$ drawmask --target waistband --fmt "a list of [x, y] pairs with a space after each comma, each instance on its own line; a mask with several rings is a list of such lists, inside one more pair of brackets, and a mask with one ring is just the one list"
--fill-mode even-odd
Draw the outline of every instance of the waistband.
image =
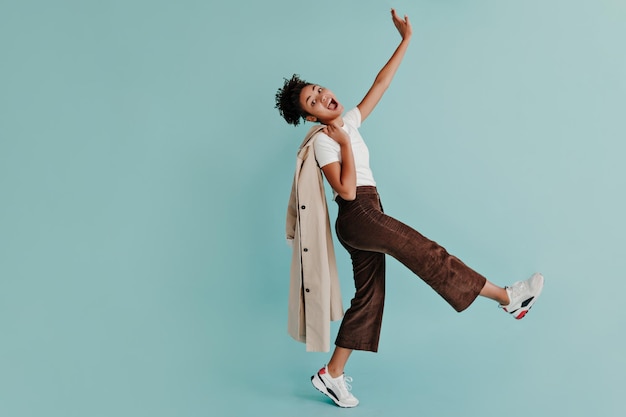
[[[352, 201], [356, 201], [359, 197], [367, 199], [371, 199], [373, 197], [378, 199], [379, 197], [376, 186], [356, 186], [356, 198]], [[338, 203], [350, 203], [350, 201], [345, 200], [340, 196], [336, 194], [335, 201]]]
[[357, 196], [360, 195], [378, 195], [378, 194], [376, 186], [357, 186], [356, 189]]

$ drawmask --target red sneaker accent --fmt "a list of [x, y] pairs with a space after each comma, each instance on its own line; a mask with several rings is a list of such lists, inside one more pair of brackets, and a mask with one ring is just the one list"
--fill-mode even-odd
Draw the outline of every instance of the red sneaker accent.
[[326, 368], [324, 368], [326, 367], [322, 368], [319, 370], [319, 374], [326, 374]]
[[525, 310], [517, 316], [516, 319], [518, 319], [518, 320], [523, 318], [526, 314], [528, 311], [529, 310]]

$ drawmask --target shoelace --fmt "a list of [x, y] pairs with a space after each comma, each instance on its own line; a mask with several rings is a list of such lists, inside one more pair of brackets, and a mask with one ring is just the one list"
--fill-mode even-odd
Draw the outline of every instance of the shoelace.
[[526, 291], [526, 283], [522, 282], [517, 285], [514, 285], [510, 287], [506, 287], [510, 290], [511, 298], [515, 298], [519, 297], [519, 295]]
[[343, 380], [344, 382], [345, 387], [347, 391], [351, 391], [352, 387], [350, 383], [353, 381], [352, 377], [348, 376], [344, 376]]

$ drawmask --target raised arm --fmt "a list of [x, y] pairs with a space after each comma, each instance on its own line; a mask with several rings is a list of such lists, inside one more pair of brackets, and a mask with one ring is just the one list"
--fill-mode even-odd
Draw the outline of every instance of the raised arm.
[[403, 19], [398, 16], [395, 10], [392, 7], [391, 12], [393, 22], [402, 38], [400, 43], [389, 60], [384, 66], [378, 74], [373, 84], [363, 99], [357, 106], [361, 114], [361, 122], [366, 119], [378, 103], [389, 86], [404, 56], [412, 34], [412, 28], [408, 16], [405, 15]]

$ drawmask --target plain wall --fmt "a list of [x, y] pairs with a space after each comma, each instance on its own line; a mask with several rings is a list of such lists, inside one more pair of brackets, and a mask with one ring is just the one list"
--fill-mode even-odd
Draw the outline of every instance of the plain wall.
[[[355, 0], [285, 1], [30, 1], [0, 2], [0, 361], [0, 415], [14, 417], [157, 416], [309, 416], [330, 415], [527, 416], [621, 416], [626, 383], [624, 277], [626, 110], [626, 2], [615, 0], [360, 1]], [[288, 127], [273, 108], [276, 89], [293, 73], [332, 89], [348, 109], [357, 104], [400, 40], [388, 14], [391, 6], [409, 15], [415, 32], [405, 59], [385, 97], [361, 129], [386, 211], [429, 236], [500, 286], [525, 278], [538, 269], [547, 277], [544, 293], [528, 317], [517, 323], [484, 298], [460, 315], [399, 263], [389, 259], [386, 310], [379, 354], [355, 353], [347, 368], [362, 404], [354, 410], [337, 409], [310, 386], [309, 376], [328, 360], [328, 353], [308, 353], [286, 334], [286, 317], [290, 252], [284, 241], [284, 219], [298, 145], [309, 126]], [[338, 262], [346, 308], [353, 292], [349, 257], [337, 244]]]

